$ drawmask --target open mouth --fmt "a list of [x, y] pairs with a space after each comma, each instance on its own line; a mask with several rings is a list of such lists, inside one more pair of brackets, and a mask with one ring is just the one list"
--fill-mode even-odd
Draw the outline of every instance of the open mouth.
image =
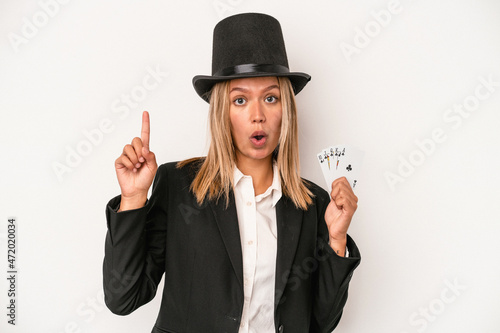
[[251, 142], [256, 146], [261, 146], [265, 144], [267, 136], [266, 136], [265, 132], [261, 131], [255, 131], [250, 138]]

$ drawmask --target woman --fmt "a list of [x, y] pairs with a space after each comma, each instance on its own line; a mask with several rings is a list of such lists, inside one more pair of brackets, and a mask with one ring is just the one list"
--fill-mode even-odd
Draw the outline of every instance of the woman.
[[[104, 264], [104, 284], [106, 305], [116, 314], [128, 314], [152, 299], [163, 274], [165, 279], [161, 308], [153, 332], [331, 332], [338, 324], [347, 296], [348, 283], [360, 260], [358, 248], [346, 233], [357, 206], [357, 198], [344, 177], [333, 182], [330, 195], [316, 185], [300, 178], [297, 133], [297, 114], [294, 97], [311, 78], [306, 74], [290, 72], [280, 26], [277, 20], [267, 15], [251, 13], [232, 16], [219, 22], [214, 31], [212, 76], [196, 76], [193, 81], [196, 92], [210, 104], [210, 118], [211, 144], [206, 157], [157, 166], [154, 153], [149, 150], [149, 114], [144, 111], [141, 137], [133, 139], [114, 163], [122, 194], [109, 201], [106, 212], [108, 223]], [[147, 192], [154, 180], [151, 198], [147, 201]], [[348, 248], [349, 258], [344, 257]]]

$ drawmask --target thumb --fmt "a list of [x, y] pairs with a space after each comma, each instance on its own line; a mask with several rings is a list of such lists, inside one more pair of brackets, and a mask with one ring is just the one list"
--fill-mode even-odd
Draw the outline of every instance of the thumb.
[[156, 163], [155, 154], [147, 149], [147, 148], [143, 146], [142, 149], [142, 154], [145, 159], [147, 163], [147, 164], [151, 164], [156, 165]]

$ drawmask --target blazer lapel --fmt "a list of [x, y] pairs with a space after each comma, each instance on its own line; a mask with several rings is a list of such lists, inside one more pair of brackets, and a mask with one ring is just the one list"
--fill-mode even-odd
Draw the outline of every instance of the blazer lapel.
[[277, 241], [276, 277], [275, 284], [275, 309], [280, 302], [282, 295], [287, 283], [290, 270], [296, 251], [299, 241], [303, 215], [303, 211], [297, 208], [289, 198], [282, 196], [276, 205], [277, 223], [277, 228], [278, 232]]
[[[289, 198], [282, 196], [276, 205], [277, 223], [278, 236], [277, 245], [275, 292], [275, 308], [279, 304], [284, 290], [288, 281], [288, 278], [300, 237], [303, 215], [303, 211], [297, 208]], [[243, 286], [243, 270], [241, 244], [234, 195], [231, 191], [229, 201], [229, 205], [226, 210], [225, 204], [225, 200], [221, 200], [217, 203], [209, 200], [209, 205], [211, 208], [230, 259], [236, 276], [241, 286]]]
[[233, 192], [230, 192], [229, 203], [227, 210], [225, 206], [225, 200], [221, 199], [216, 204], [213, 200], [208, 202], [212, 210], [229, 257], [238, 280], [242, 288], [243, 285], [243, 273], [242, 256], [241, 245], [237, 215], [235, 201]]

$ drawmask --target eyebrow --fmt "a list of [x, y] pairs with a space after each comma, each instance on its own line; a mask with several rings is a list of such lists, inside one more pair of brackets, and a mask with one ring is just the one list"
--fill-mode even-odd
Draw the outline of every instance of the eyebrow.
[[[231, 89], [230, 93], [232, 93], [234, 91], [240, 91], [246, 93], [248, 92], [248, 89], [239, 87], [235, 87]], [[279, 89], [279, 86], [277, 85], [271, 85], [264, 89], [263, 92], [266, 92], [273, 89]]]

